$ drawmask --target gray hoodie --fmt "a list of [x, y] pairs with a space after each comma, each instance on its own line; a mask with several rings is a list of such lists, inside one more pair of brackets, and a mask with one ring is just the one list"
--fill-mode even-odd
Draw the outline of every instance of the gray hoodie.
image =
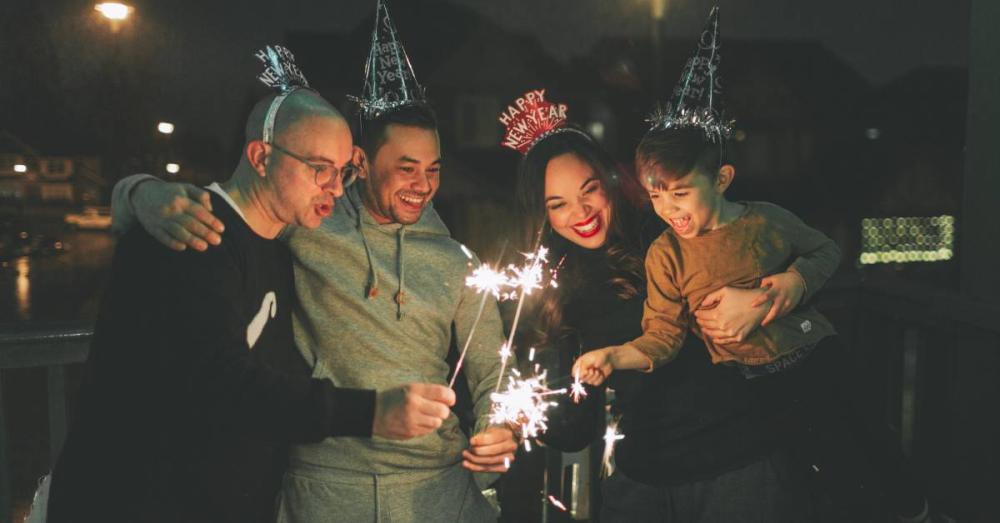
[[[465, 279], [480, 262], [471, 252], [450, 237], [449, 231], [431, 205], [413, 225], [377, 224], [362, 203], [357, 184], [338, 201], [332, 215], [317, 229], [292, 228], [286, 235], [295, 259], [295, 284], [300, 305], [294, 313], [295, 340], [306, 359], [314, 364], [314, 377], [330, 378], [336, 386], [386, 389], [410, 382], [428, 382], [446, 385], [450, 376], [445, 360], [454, 325], [460, 348], [468, 336], [482, 297], [465, 286]], [[468, 442], [460, 430], [454, 414], [435, 432], [407, 441], [342, 437], [293, 448], [291, 461], [346, 471], [379, 474], [435, 472], [459, 462]], [[491, 394], [500, 370], [498, 351], [505, 340], [496, 302], [490, 297], [462, 367], [471, 390], [478, 430], [486, 426]]]

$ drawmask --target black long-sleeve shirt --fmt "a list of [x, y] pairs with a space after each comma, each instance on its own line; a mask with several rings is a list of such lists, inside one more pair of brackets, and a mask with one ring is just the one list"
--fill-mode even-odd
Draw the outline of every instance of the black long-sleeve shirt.
[[334, 388], [330, 381], [310, 379], [311, 371], [293, 344], [291, 313], [295, 298], [290, 254], [283, 243], [258, 237], [224, 199], [212, 193], [213, 212], [227, 225], [222, 244], [205, 252], [171, 252], [141, 230], [133, 230], [119, 241], [112, 264], [112, 273], [95, 331], [77, 418], [53, 474], [49, 521], [271, 521], [290, 442], [317, 441], [329, 436], [370, 436], [374, 407], [374, 391]]

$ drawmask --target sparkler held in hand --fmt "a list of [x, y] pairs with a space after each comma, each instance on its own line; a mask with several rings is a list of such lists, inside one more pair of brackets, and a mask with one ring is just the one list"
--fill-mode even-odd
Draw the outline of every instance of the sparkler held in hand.
[[457, 363], [452, 377], [449, 383], [449, 388], [453, 388], [465, 357], [483, 313], [488, 297], [492, 295], [499, 300], [501, 288], [509, 285], [509, 280], [505, 274], [495, 270], [484, 262], [480, 267], [474, 270], [472, 275], [466, 278], [466, 286], [474, 288], [482, 295], [477, 313]]

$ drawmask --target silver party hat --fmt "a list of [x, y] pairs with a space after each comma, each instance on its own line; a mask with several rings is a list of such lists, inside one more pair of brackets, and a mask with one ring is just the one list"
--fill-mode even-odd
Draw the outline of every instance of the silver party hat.
[[389, 15], [386, 0], [378, 0], [375, 16], [375, 24], [371, 39], [371, 49], [365, 68], [365, 81], [361, 97], [349, 96], [358, 103], [363, 119], [372, 119], [384, 113], [404, 106], [422, 103], [427, 103], [423, 87], [418, 84], [411, 64], [401, 43], [398, 39], [396, 29]]
[[272, 143], [274, 126], [277, 113], [280, 106], [287, 96], [297, 89], [304, 88], [309, 89], [308, 82], [303, 74], [294, 61], [294, 56], [288, 49], [281, 46], [267, 46], [263, 49], [256, 52], [255, 56], [266, 65], [264, 71], [258, 75], [258, 79], [267, 86], [276, 90], [278, 94], [272, 101], [265, 116], [263, 127], [262, 140], [266, 143]]
[[710, 13], [694, 54], [687, 62], [670, 100], [665, 106], [661, 106], [647, 120], [651, 124], [651, 130], [660, 130], [682, 128], [700, 128], [711, 142], [723, 141], [731, 136], [734, 122], [725, 115], [722, 96], [721, 79], [719, 70], [721, 43], [719, 32], [719, 9], [716, 5]]

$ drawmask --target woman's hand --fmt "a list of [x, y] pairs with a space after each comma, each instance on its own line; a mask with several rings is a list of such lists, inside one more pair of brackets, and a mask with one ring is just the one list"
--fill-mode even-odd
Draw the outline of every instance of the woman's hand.
[[144, 229], [159, 242], [172, 249], [182, 251], [189, 247], [201, 251], [207, 250], [209, 244], [216, 245], [220, 244], [224, 226], [211, 212], [210, 192], [188, 184], [168, 183], [150, 180], [139, 184], [132, 190], [131, 201], [136, 217]]
[[765, 326], [774, 320], [786, 315], [797, 307], [801, 301], [806, 289], [805, 281], [798, 273], [789, 271], [762, 278], [761, 288], [765, 289], [766, 295], [755, 301], [755, 306], [771, 301], [770, 309], [760, 325]]
[[744, 341], [762, 322], [769, 311], [769, 297], [767, 289], [742, 289], [731, 287], [724, 287], [711, 293], [703, 300], [693, 314], [703, 334], [716, 344], [723, 345]]

